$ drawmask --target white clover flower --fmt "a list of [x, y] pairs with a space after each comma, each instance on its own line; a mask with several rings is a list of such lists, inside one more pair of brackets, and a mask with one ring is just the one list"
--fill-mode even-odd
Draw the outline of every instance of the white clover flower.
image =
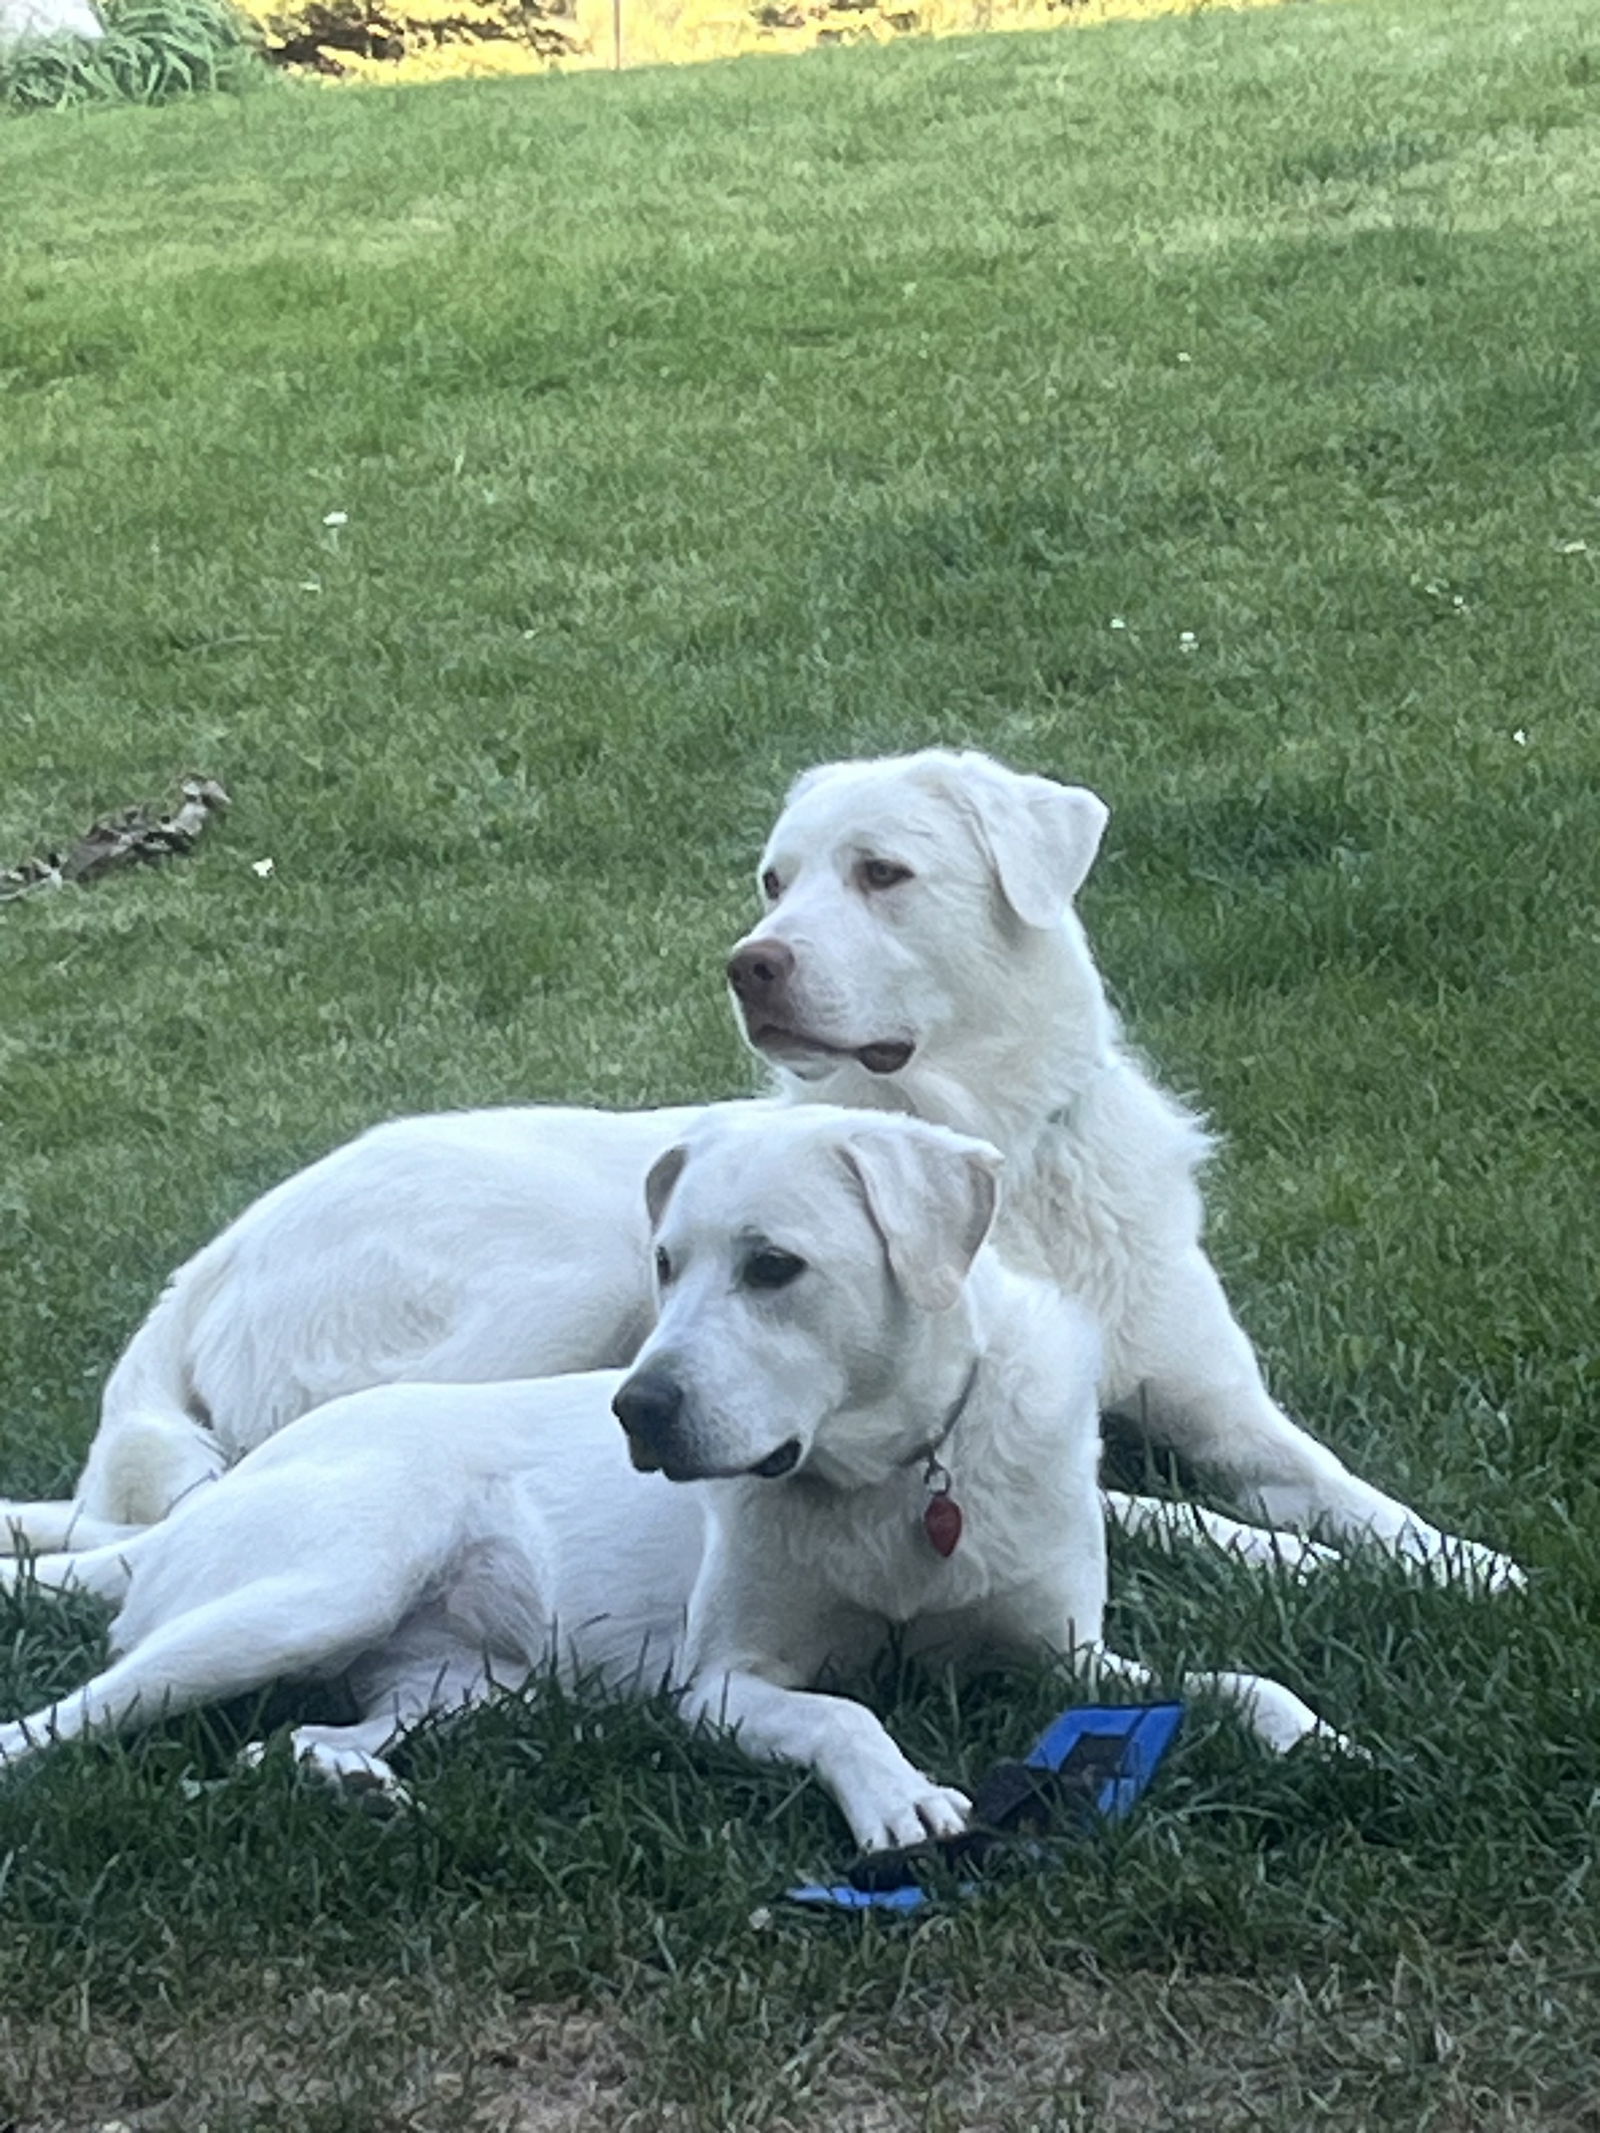
[[348, 524], [348, 514], [341, 510], [333, 510], [324, 514], [322, 522], [325, 527], [337, 529], [343, 527]]
[[250, 863], [250, 869], [258, 879], [267, 880], [275, 874], [275, 860], [269, 856]]

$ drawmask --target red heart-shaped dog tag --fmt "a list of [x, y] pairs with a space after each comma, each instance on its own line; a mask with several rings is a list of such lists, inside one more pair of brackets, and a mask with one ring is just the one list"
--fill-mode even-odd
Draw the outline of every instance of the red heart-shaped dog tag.
[[932, 1497], [924, 1509], [923, 1522], [929, 1541], [940, 1557], [948, 1559], [960, 1541], [963, 1525], [963, 1515], [959, 1506], [950, 1494], [946, 1492]]

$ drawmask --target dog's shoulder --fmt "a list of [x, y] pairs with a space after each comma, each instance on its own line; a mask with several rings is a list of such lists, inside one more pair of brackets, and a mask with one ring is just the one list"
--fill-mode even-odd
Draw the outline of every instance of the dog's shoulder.
[[1031, 1427], [1030, 1418], [1043, 1417], [1048, 1432], [1096, 1426], [1095, 1390], [1102, 1370], [1103, 1335], [1099, 1319], [1089, 1298], [1063, 1289], [1055, 1279], [1016, 1270], [990, 1248], [982, 1253], [969, 1278], [969, 1294], [984, 1355], [978, 1381], [988, 1427], [1009, 1438]]

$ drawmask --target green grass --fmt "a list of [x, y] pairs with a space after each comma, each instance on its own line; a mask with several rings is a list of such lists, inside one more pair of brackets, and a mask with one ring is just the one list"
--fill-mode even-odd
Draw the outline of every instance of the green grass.
[[[1298, 1594], [1220, 1567], [1119, 1552], [1115, 1633], [1140, 1653], [1276, 1671], [1376, 1750], [1371, 1769], [1262, 1761], [1223, 1718], [1200, 1713], [1135, 1827], [909, 1932], [750, 1917], [841, 1842], [817, 1794], [678, 1736], [666, 1714], [535, 1699], [417, 1745], [422, 1815], [381, 1824], [305, 1796], [280, 1764], [222, 1785], [241, 1711], [115, 1750], [74, 1750], [0, 1790], [0, 2122], [242, 2128], [527, 2125], [1586, 2128], [1600, 2096], [1593, 1873], [1600, 1780], [1594, 1005], [1600, 902], [1600, 44], [1587, 0], [1365, 0], [1082, 33], [623, 76], [188, 104], [7, 130], [0, 289], [0, 865], [195, 767], [228, 783], [236, 806], [187, 862], [0, 909], [0, 1475], [14, 1488], [57, 1489], [88, 1441], [97, 1385], [164, 1273], [257, 1190], [370, 1119], [417, 1106], [546, 1096], [634, 1103], [748, 1088], [717, 968], [751, 908], [747, 868], [787, 777], [816, 758], [944, 740], [1095, 784], [1115, 815], [1083, 908], [1136, 1040], [1225, 1132], [1212, 1187], [1215, 1251], [1284, 1398], [1373, 1478], [1534, 1567], [1521, 1599], [1479, 1603], [1363, 1562]], [[946, 1693], [887, 1677], [877, 1693], [906, 1739], [956, 1775], [1022, 1743], [1066, 1692], [1034, 1677]], [[32, 1598], [0, 1613], [0, 1709], [81, 1675], [96, 1621]]]

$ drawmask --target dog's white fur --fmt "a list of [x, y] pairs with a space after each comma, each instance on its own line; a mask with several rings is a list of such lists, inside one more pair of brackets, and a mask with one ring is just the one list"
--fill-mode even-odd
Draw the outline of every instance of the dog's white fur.
[[[809, 772], [792, 791], [760, 863], [770, 908], [733, 957], [750, 1038], [775, 1067], [780, 1093], [902, 1111], [990, 1140], [1005, 1153], [1008, 1189], [996, 1243], [1007, 1262], [1085, 1300], [1102, 1329], [1102, 1406], [1130, 1413], [1274, 1526], [1364, 1540], [1495, 1587], [1521, 1577], [1505, 1556], [1450, 1536], [1352, 1473], [1275, 1405], [1202, 1247], [1197, 1171], [1209, 1144], [1195, 1117], [1154, 1086], [1123, 1047], [1072, 901], [1093, 863], [1107, 811], [1091, 792], [1009, 772], [982, 755], [933, 751]], [[638, 1184], [692, 1114], [527, 1108], [403, 1120], [378, 1128], [271, 1191], [179, 1271], [109, 1379], [97, 1438], [73, 1503], [0, 1505], [0, 1530], [37, 1549], [93, 1545], [140, 1526], [312, 1404], [359, 1387], [408, 1379], [527, 1377], [627, 1362], [648, 1323], [651, 1303]], [[1248, 1543], [1249, 1531], [1212, 1518], [1212, 1533]], [[781, 962], [779, 980], [755, 997], [757, 974]], [[1123, 1515], [1148, 1525], [1161, 1514], [1134, 1504]]]
[[[868, 1849], [956, 1832], [969, 1803], [915, 1768], [864, 1706], [811, 1688], [824, 1670], [859, 1667], [894, 1629], [913, 1653], [965, 1660], [1009, 1652], [1088, 1655], [1100, 1671], [1141, 1679], [1141, 1669], [1100, 1649], [1106, 1546], [1097, 1489], [1099, 1344], [1092, 1318], [1052, 1282], [1014, 1274], [981, 1247], [995, 1206], [996, 1151], [924, 1123], [805, 1105], [767, 1113], [738, 1104], [709, 1111], [651, 1173], [663, 1286], [661, 1317], [626, 1385], [616, 1372], [492, 1385], [391, 1385], [338, 1400], [294, 1422], [140, 1536], [96, 1550], [39, 1559], [38, 1580], [120, 1601], [110, 1666], [78, 1692], [0, 1729], [0, 1761], [14, 1761], [89, 1730], [119, 1728], [285, 1677], [348, 1672], [362, 1716], [354, 1726], [301, 1728], [295, 1751], [329, 1776], [391, 1784], [384, 1749], [423, 1716], [464, 1706], [548, 1663], [620, 1689], [677, 1685], [687, 1715], [734, 1727], [749, 1752], [814, 1770]], [[1251, 1675], [1198, 1677], [1233, 1698], [1273, 1747], [1327, 1730], [1287, 1688]], [[938, 1446], [966, 1518], [959, 1546], [941, 1559], [922, 1528], [928, 1447]], [[635, 1433], [630, 1465], [610, 1404]], [[751, 1473], [781, 1452], [786, 1479]]]

